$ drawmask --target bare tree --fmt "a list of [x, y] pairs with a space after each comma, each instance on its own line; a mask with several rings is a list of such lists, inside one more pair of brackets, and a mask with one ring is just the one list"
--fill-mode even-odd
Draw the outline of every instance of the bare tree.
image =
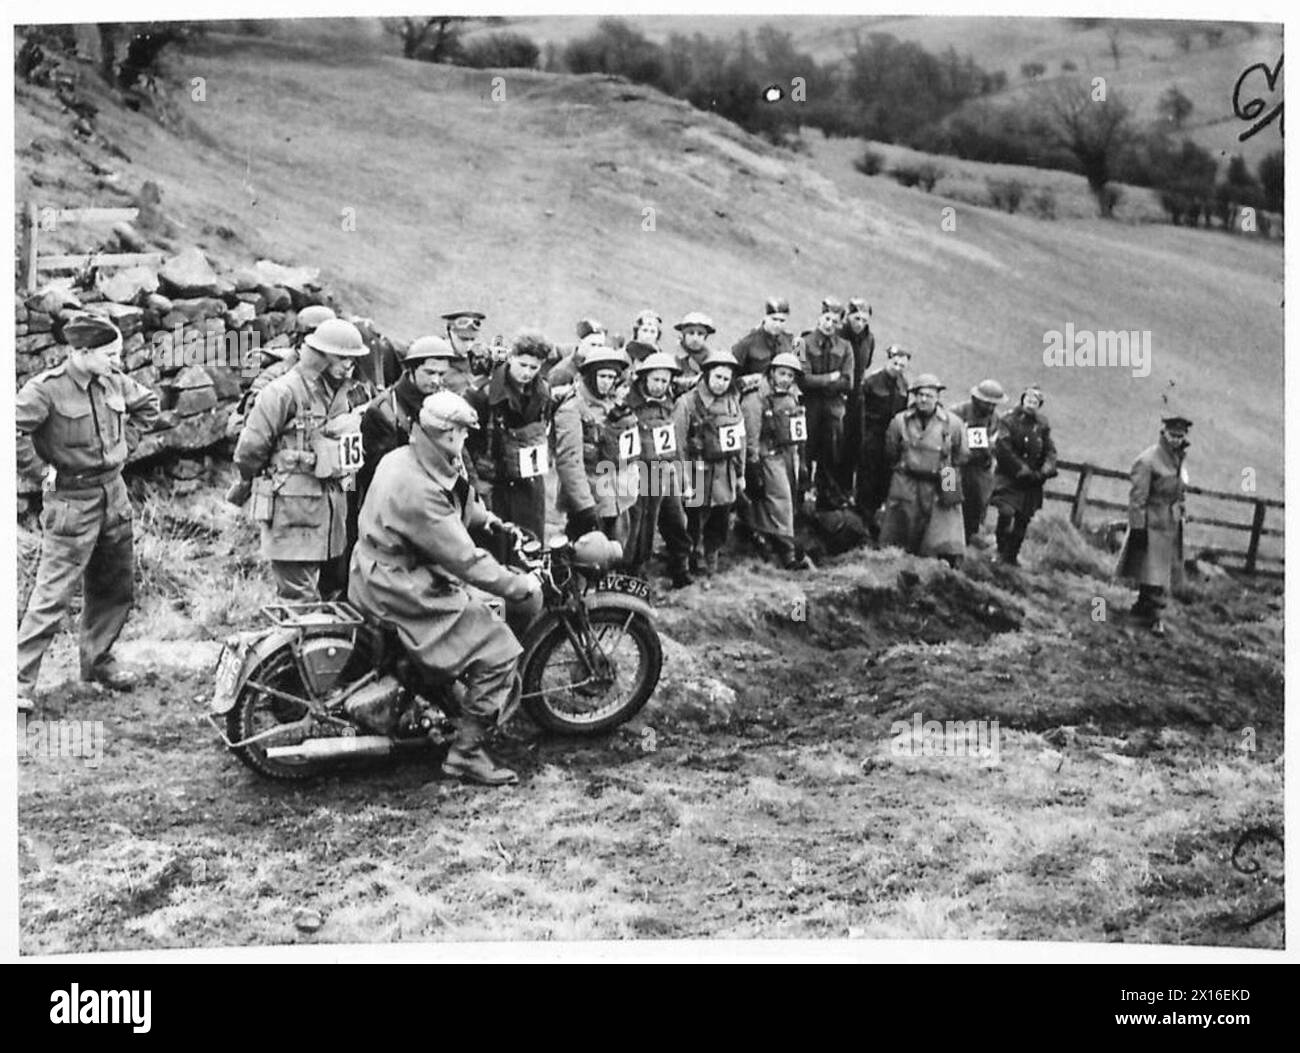
[[1120, 69], [1120, 27], [1116, 24], [1112, 23], [1106, 30], [1106, 34], [1108, 43], [1108, 47], [1116, 69]]
[[116, 76], [117, 48], [124, 25], [117, 23], [98, 23], [97, 27], [100, 46], [100, 74], [103, 79], [110, 84], [116, 83]]
[[1086, 83], [1078, 80], [1060, 80], [1040, 94], [1038, 114], [1044, 132], [1053, 142], [1069, 151], [1076, 159], [1098, 204], [1100, 216], [1110, 219], [1117, 196], [1108, 186], [1112, 166], [1123, 147], [1131, 141], [1134, 134], [1129, 108], [1113, 93], [1097, 99]]
[[420, 57], [433, 62], [443, 61], [454, 53], [462, 24], [472, 20], [466, 16], [409, 16], [398, 18], [386, 18], [381, 20], [384, 30], [400, 38], [405, 59]]

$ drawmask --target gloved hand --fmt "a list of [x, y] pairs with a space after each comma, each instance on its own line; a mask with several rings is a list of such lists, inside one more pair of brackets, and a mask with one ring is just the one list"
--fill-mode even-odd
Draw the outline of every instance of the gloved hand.
[[530, 601], [535, 597], [540, 596], [541, 586], [537, 578], [528, 573], [520, 573], [515, 576], [509, 587], [509, 593], [505, 598], [514, 603], [522, 603]]
[[228, 488], [225, 494], [225, 500], [236, 506], [241, 506], [251, 497], [251, 480], [241, 477]]
[[1149, 535], [1146, 527], [1136, 528], [1129, 529], [1129, 539], [1132, 544], [1145, 546], [1148, 542]]
[[595, 505], [579, 511], [569, 513], [568, 521], [573, 530], [577, 532], [578, 536], [601, 529]]
[[761, 463], [754, 462], [746, 466], [745, 475], [745, 491], [750, 500], [761, 500], [765, 495], [765, 482]]

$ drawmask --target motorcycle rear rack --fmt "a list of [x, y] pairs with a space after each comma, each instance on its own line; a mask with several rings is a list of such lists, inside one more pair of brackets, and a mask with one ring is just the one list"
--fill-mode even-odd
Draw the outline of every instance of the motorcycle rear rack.
[[364, 624], [364, 617], [348, 603], [335, 601], [305, 603], [279, 603], [263, 605], [261, 609], [262, 614], [277, 628], [319, 628], [324, 626], [343, 627], [356, 627]]

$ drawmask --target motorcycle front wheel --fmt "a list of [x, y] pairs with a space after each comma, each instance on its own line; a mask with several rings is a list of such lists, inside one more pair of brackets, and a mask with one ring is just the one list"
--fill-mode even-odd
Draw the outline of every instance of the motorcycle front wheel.
[[644, 707], [658, 683], [662, 665], [662, 648], [657, 631], [644, 614], [619, 608], [595, 608], [588, 611], [589, 632], [585, 633], [563, 615], [554, 619], [527, 653], [522, 673], [522, 706], [531, 718], [544, 729], [565, 734], [594, 735], [623, 724]]

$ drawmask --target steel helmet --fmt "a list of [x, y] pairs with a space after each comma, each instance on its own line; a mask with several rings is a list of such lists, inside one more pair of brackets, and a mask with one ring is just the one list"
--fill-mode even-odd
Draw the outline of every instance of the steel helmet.
[[712, 349], [700, 364], [701, 372], [707, 372], [715, 366], [728, 366], [734, 370], [739, 367], [739, 363], [733, 354], [727, 349]]
[[330, 307], [323, 305], [309, 305], [298, 312], [295, 323], [295, 331], [299, 333], [309, 333], [313, 331], [324, 322], [336, 318], [336, 314]]
[[649, 355], [636, 365], [634, 372], [638, 377], [655, 370], [666, 370], [678, 375], [682, 369], [675, 356], [666, 352], [656, 352]]
[[802, 375], [804, 371], [803, 363], [799, 360], [798, 356], [790, 352], [781, 352], [774, 356], [768, 366], [769, 371], [778, 367], [785, 367], [791, 369], [798, 375]]
[[909, 392], [914, 392], [922, 388], [932, 388], [938, 391], [945, 390], [945, 386], [940, 381], [938, 377], [930, 373], [923, 373], [914, 380], [909, 387]]
[[986, 379], [971, 389], [970, 393], [972, 397], [988, 403], [999, 404], [1007, 400], [1003, 387], [995, 380]]
[[693, 326], [703, 328], [710, 334], [715, 333], [716, 329], [711, 319], [702, 312], [688, 312], [679, 322], [674, 325], [674, 329], [681, 331], [688, 327]]
[[480, 427], [477, 413], [461, 395], [443, 389], [428, 396], [422, 402], [419, 418], [420, 425], [427, 429], [446, 431], [458, 425], [474, 429]]
[[620, 371], [626, 369], [630, 364], [630, 360], [625, 352], [619, 349], [601, 346], [595, 346], [587, 351], [579, 367], [582, 372], [593, 371], [602, 366], [609, 367], [615, 367]]
[[429, 335], [418, 338], [410, 345], [403, 358], [403, 363], [408, 365], [416, 362], [434, 358], [441, 359], [453, 360], [458, 356], [450, 344], [445, 338], [435, 335]]
[[369, 352], [357, 327], [348, 321], [337, 318], [324, 320], [305, 340], [306, 345], [325, 354], [349, 357], [365, 357]]

